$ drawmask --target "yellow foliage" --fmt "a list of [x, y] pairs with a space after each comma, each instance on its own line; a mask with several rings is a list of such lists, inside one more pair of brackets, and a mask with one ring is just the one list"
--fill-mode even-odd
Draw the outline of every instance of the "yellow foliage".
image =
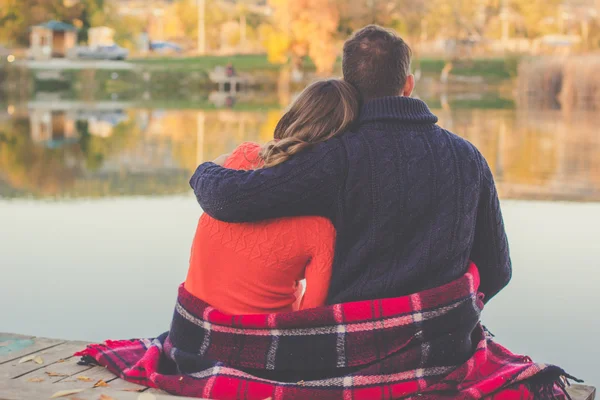
[[259, 134], [259, 139], [260, 143], [266, 143], [273, 140], [275, 128], [281, 117], [284, 111], [278, 110], [269, 110], [266, 117], [265, 121], [261, 124]]
[[172, 8], [167, 9], [162, 19], [163, 26], [165, 38], [169, 39], [181, 37], [186, 34], [183, 23], [179, 16], [175, 7], [170, 7]]
[[282, 64], [288, 62], [288, 52], [290, 48], [291, 42], [289, 35], [285, 34], [284, 32], [278, 31], [273, 26], [264, 24], [260, 28], [260, 35], [263, 39], [263, 44], [267, 51], [269, 62], [275, 64]]
[[315, 64], [318, 73], [328, 73], [332, 71], [337, 55], [337, 50], [335, 44], [335, 38], [340, 17], [337, 5], [334, 0], [269, 0], [269, 4], [275, 11], [271, 27], [265, 30], [265, 46], [268, 52], [269, 58], [273, 62], [282, 63], [291, 58], [296, 61], [306, 55], [310, 56]]

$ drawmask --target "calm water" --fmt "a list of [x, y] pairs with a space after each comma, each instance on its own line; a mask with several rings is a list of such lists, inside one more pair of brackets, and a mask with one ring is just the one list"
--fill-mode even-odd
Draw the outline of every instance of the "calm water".
[[[0, 331], [96, 341], [104, 339], [152, 336], [167, 330], [178, 285], [185, 277], [192, 235], [201, 212], [186, 183], [197, 163], [214, 158], [246, 140], [263, 142], [269, 139], [281, 110], [274, 109], [213, 110], [144, 108], [134, 103], [87, 103], [41, 99], [25, 104], [2, 106], [0, 124]], [[451, 106], [437, 110], [441, 124], [468, 138], [482, 150], [494, 171], [501, 195], [514, 266], [514, 282], [487, 307], [484, 320], [499, 341], [517, 352], [529, 354], [536, 360], [560, 364], [573, 374], [600, 385], [600, 351], [594, 343], [599, 336], [600, 284], [600, 150], [599, 117], [589, 113], [566, 115], [558, 111], [459, 108]]]

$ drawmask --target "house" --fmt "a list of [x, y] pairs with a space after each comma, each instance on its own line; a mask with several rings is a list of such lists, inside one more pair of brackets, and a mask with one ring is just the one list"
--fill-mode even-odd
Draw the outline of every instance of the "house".
[[76, 46], [77, 40], [77, 29], [73, 26], [69, 24], [57, 21], [48, 21], [46, 23], [32, 27], [30, 37], [30, 56], [36, 60], [45, 60], [53, 58], [62, 58], [66, 57], [68, 50]]
[[112, 28], [104, 26], [94, 27], [88, 30], [88, 46], [92, 48], [96, 48], [102, 46], [110, 46], [114, 45], [114, 36], [115, 32]]
[[78, 136], [74, 119], [66, 111], [57, 111], [41, 108], [30, 109], [30, 131], [33, 142], [43, 144], [50, 148], [60, 147], [61, 145], [78, 140]]

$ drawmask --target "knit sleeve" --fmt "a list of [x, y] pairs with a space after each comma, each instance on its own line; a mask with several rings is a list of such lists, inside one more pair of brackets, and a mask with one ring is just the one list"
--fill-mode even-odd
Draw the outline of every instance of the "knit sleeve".
[[316, 219], [315, 226], [306, 233], [311, 236], [308, 240], [312, 241], [312, 256], [310, 261], [305, 270], [306, 288], [301, 302], [300, 309], [307, 309], [321, 306], [326, 303], [331, 275], [334, 255], [336, 231], [330, 221], [323, 219]]
[[347, 167], [346, 155], [343, 145], [339, 140], [334, 139], [297, 154], [287, 161], [274, 167], [248, 171], [236, 171], [224, 168], [209, 162], [200, 165], [190, 180], [190, 184], [203, 210], [215, 219], [228, 222], [249, 222], [280, 217], [308, 215], [331, 217], [334, 205], [344, 184]]
[[244, 142], [235, 149], [229, 156], [225, 162], [224, 167], [229, 169], [242, 170], [251, 170], [262, 166], [262, 161], [259, 156], [261, 148], [259, 144], [251, 142]]
[[498, 195], [491, 171], [484, 158], [480, 155], [483, 169], [482, 174], [481, 191], [478, 210], [473, 248], [471, 254], [471, 259], [478, 267], [481, 278], [480, 290], [485, 296], [486, 303], [508, 284], [512, 275], [512, 269], [507, 238], [503, 221]]

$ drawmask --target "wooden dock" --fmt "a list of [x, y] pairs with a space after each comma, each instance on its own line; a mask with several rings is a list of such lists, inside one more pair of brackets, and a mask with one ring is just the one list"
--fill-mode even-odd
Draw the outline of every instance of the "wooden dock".
[[[103, 367], [78, 365], [79, 357], [72, 357], [73, 353], [86, 347], [87, 342], [42, 338], [4, 333], [0, 333], [0, 400], [40, 400], [53, 398], [75, 400], [170, 400], [187, 398], [173, 396], [161, 391], [151, 389], [119, 379]], [[568, 390], [573, 400], [594, 400], [596, 391], [592, 386], [574, 385]]]
[[86, 346], [87, 342], [69, 341], [34, 337], [12, 334], [0, 333], [0, 400], [42, 400], [52, 398], [74, 400], [169, 400], [186, 398], [173, 396], [157, 390], [148, 388], [119, 379], [103, 367], [78, 365], [79, 358], [71, 356], [75, 352], [81, 350]]

